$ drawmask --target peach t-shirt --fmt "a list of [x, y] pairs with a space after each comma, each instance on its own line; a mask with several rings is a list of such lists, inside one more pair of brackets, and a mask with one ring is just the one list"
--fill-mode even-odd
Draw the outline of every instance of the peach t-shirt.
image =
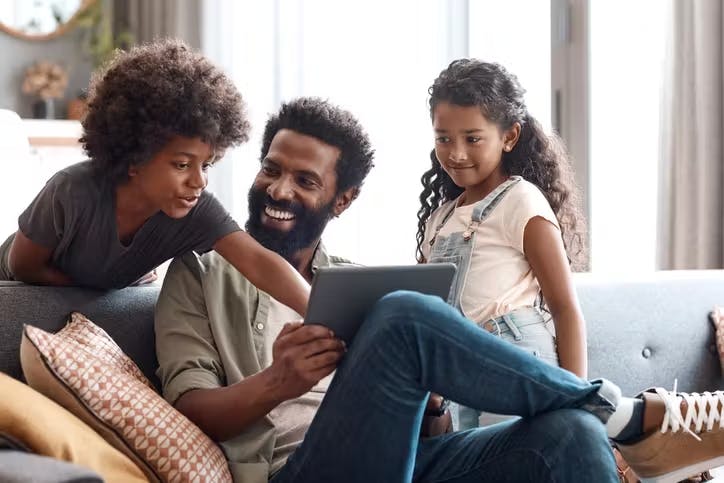
[[[555, 214], [541, 191], [532, 183], [521, 179], [507, 193], [499, 203], [475, 229], [474, 245], [469, 269], [461, 290], [460, 306], [466, 317], [478, 323], [506, 314], [518, 308], [534, 306], [539, 290], [539, 285], [524, 254], [523, 241], [525, 227], [531, 218], [540, 216], [559, 227]], [[464, 232], [469, 223], [475, 206], [474, 204], [457, 207], [440, 231], [438, 236], [447, 236], [455, 232]], [[428, 221], [422, 249], [425, 258], [429, 259], [431, 249], [429, 242], [437, 227], [457, 199], [447, 203], [435, 210]]]

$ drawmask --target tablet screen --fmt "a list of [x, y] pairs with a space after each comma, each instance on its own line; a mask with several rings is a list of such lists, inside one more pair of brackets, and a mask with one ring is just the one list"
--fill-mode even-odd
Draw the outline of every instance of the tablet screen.
[[399, 290], [408, 290], [441, 297], [446, 301], [457, 269], [453, 263], [433, 263], [427, 264], [396, 266], [345, 266], [321, 267], [316, 271], [312, 285], [305, 323], [320, 324], [328, 327], [334, 331], [335, 335], [349, 344], [363, 321], [376, 302], [386, 294]]

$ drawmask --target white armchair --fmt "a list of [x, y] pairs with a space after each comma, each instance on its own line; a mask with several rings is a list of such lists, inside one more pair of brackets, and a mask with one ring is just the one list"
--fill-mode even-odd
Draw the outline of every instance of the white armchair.
[[0, 149], [3, 157], [9, 154], [8, 151], [17, 151], [26, 155], [30, 155], [30, 148], [28, 139], [21, 119], [18, 114], [13, 111], [4, 109], [0, 109]]
[[29, 142], [22, 119], [13, 111], [0, 108], [0, 158], [3, 168], [3, 177], [6, 181], [3, 188], [2, 202], [0, 206], [0, 244], [11, 233], [17, 230], [17, 219], [19, 215], [25, 208], [36, 192], [29, 192], [34, 169]]
[[23, 120], [13, 111], [0, 109], [0, 160], [2, 164], [4, 182], [0, 206], [0, 243], [11, 233], [17, 230], [17, 218], [42, 188], [48, 179], [57, 171], [86, 158], [78, 141], [82, 133], [81, 125], [76, 121], [60, 120]]

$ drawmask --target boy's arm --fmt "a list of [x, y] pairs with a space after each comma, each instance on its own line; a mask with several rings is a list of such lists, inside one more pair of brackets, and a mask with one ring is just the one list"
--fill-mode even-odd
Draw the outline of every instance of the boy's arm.
[[216, 242], [213, 248], [250, 281], [254, 285], [274, 298], [303, 316], [306, 314], [310, 288], [303, 276], [280, 256], [274, 252], [265, 248], [244, 231], [237, 231], [225, 236]]
[[34, 242], [24, 235], [22, 231], [18, 229], [11, 246], [8, 259], [9, 267], [14, 279], [20, 281], [31, 284], [52, 285], [58, 286], [71, 285], [72, 281], [69, 277], [59, 270], [51, 266], [50, 262], [52, 255], [52, 250]]

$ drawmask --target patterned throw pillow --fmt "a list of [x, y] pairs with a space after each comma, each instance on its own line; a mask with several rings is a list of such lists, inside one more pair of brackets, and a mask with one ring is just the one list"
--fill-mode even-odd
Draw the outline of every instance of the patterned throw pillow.
[[188, 482], [231, 482], [231, 477], [227, 462], [219, 447], [198, 428], [158, 395], [133, 361], [125, 355], [106, 332], [79, 313], [73, 313], [66, 327], [54, 335], [32, 326], [25, 326], [21, 348], [21, 361], [24, 374], [30, 386], [54, 400], [91, 426], [113, 446], [133, 459], [151, 481]]
[[716, 346], [719, 356], [722, 372], [724, 375], [724, 308], [722, 307], [716, 306], [710, 314], [710, 319], [715, 328], [716, 338]]

